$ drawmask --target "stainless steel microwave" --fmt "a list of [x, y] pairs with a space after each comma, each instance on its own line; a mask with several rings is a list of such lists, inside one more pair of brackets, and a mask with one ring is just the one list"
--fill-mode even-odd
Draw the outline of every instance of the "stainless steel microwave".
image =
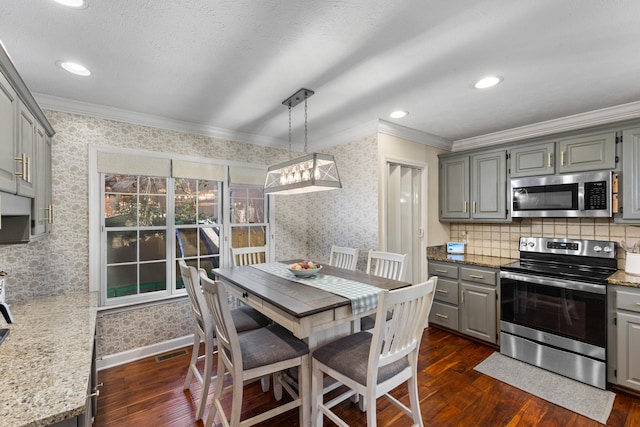
[[512, 217], [612, 217], [611, 203], [612, 199], [611, 171], [597, 171], [576, 174], [556, 175], [519, 178], [511, 180], [511, 195]]

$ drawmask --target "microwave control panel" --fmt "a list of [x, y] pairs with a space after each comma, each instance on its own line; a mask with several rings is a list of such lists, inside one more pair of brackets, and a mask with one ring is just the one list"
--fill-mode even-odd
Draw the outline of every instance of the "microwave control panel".
[[585, 182], [584, 185], [585, 194], [584, 198], [585, 204], [585, 210], [600, 210], [607, 209], [607, 181], [597, 181], [595, 182]]

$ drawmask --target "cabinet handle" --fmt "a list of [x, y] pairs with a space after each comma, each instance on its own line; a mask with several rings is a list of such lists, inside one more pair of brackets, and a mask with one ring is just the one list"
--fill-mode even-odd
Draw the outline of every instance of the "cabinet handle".
[[473, 213], [475, 214], [477, 210], [477, 203], [475, 200], [473, 203]]
[[640, 302], [638, 302], [635, 304], [640, 306]]
[[442, 293], [444, 294], [448, 294], [448, 291], [447, 290], [437, 289], [436, 288], [436, 292]]
[[15, 172], [16, 177], [17, 176], [21, 176], [24, 181], [27, 181], [28, 175], [28, 158], [24, 152], [20, 157], [16, 157], [15, 160], [21, 162], [21, 172]]
[[54, 210], [53, 205], [50, 204], [47, 208], [42, 208], [42, 210], [46, 211], [46, 216], [40, 220], [42, 220], [45, 221], [50, 224], [53, 224], [54, 218]]
[[564, 151], [561, 151], [561, 166], [564, 166]]
[[464, 213], [467, 213], [468, 209], [468, 201], [464, 201]]
[[548, 168], [551, 168], [552, 166], [552, 153], [548, 153]]
[[437, 269], [435, 271], [440, 273], [444, 273], [445, 274], [449, 272], [447, 270]]
[[100, 390], [96, 390], [96, 391], [88, 395], [87, 398], [99, 397], [100, 393]]
[[51, 203], [49, 206], [49, 223], [52, 224], [54, 223], [54, 207]]
[[30, 183], [32, 182], [31, 173], [31, 158], [29, 157], [26, 158], [27, 162], [27, 176], [26, 180], [29, 184]]
[[435, 313], [435, 316], [445, 319], [448, 319], [449, 317], [445, 315], [437, 313]]
[[469, 277], [471, 278], [478, 279], [484, 279], [484, 276], [476, 275], [471, 274]]

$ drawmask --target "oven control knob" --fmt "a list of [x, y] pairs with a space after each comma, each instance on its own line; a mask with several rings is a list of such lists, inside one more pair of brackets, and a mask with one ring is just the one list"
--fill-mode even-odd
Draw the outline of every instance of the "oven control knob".
[[525, 248], [527, 247], [527, 242], [525, 241], [524, 240], [521, 244], [522, 247]]
[[605, 246], [603, 250], [604, 250], [604, 252], [608, 253], [612, 251], [612, 248], [609, 246]]
[[600, 252], [602, 251], [602, 247], [597, 245], [593, 247], [594, 252]]
[[536, 245], [535, 244], [533, 241], [529, 241], [531, 242], [528, 242], [528, 246], [532, 248]]

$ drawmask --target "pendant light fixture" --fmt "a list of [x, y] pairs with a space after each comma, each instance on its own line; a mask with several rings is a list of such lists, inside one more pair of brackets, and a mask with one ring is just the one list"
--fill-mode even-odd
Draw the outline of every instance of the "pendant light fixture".
[[[308, 117], [307, 99], [315, 93], [311, 90], [302, 88], [281, 103], [288, 107], [289, 117], [289, 152], [290, 160], [276, 165], [269, 166], [264, 187], [265, 194], [281, 194], [285, 195], [330, 190], [342, 187], [335, 161], [333, 156], [319, 153], [307, 154], [308, 135], [307, 122]], [[304, 135], [305, 143], [303, 156], [295, 159], [291, 159], [292, 128], [291, 121], [291, 109], [303, 101], [305, 108]]]

